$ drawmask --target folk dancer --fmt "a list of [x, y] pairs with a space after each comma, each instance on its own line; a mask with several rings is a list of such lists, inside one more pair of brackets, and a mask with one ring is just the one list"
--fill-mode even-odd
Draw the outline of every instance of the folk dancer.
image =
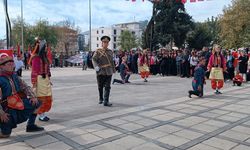
[[0, 56], [0, 112], [0, 138], [6, 138], [10, 136], [13, 128], [17, 128], [17, 125], [28, 120], [26, 128], [26, 132], [32, 132], [41, 131], [45, 128], [40, 127], [35, 124], [36, 116], [35, 110], [39, 107], [39, 102], [32, 90], [14, 71], [14, 61], [11, 55], [5, 53], [1, 53]]
[[51, 75], [50, 68], [50, 64], [47, 55], [46, 42], [45, 40], [41, 41], [38, 39], [35, 44], [35, 47], [32, 53], [29, 63], [31, 65], [32, 69], [31, 76], [31, 80], [33, 87], [34, 90], [37, 97], [42, 103], [37, 112], [39, 115], [39, 120], [42, 121], [48, 121], [51, 119], [45, 115], [45, 112], [49, 112], [51, 108], [52, 104], [52, 96], [51, 83], [50, 79]]
[[193, 90], [191, 90], [190, 89], [189, 94], [190, 99], [192, 95], [195, 95], [201, 97], [203, 96], [203, 87], [205, 86], [202, 86], [206, 83], [205, 80], [205, 72], [204, 67], [206, 63], [206, 59], [203, 57], [201, 57], [198, 64], [194, 70], [194, 79], [192, 80], [192, 84]]
[[215, 94], [221, 94], [221, 92], [219, 90], [223, 87], [224, 83], [224, 79], [223, 72], [227, 72], [226, 69], [227, 71], [226, 65], [226, 61], [224, 57], [221, 53], [221, 47], [219, 45], [215, 45], [213, 51], [212, 55], [210, 56], [207, 68], [208, 71], [210, 72], [209, 79], [211, 79], [211, 88], [215, 90]]

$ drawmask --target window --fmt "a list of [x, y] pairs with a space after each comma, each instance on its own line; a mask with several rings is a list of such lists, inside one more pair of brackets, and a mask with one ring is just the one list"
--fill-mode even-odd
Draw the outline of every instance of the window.
[[116, 42], [116, 37], [114, 37], [114, 42]]
[[135, 33], [136, 32], [132, 31], [132, 34], [135, 35]]
[[116, 44], [114, 42], [113, 47], [115, 50], [116, 48]]
[[99, 39], [99, 37], [97, 37], [97, 42]]
[[116, 35], [116, 31], [117, 32], [115, 28], [114, 30], [114, 35]]
[[99, 31], [97, 29], [97, 34], [99, 34]]
[[104, 30], [102, 30], [102, 35], [104, 32]]
[[99, 46], [99, 44], [97, 44], [97, 49]]

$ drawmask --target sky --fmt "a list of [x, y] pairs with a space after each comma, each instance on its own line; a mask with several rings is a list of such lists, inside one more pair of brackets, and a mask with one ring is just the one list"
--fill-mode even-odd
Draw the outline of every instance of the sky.
[[[81, 29], [82, 32], [89, 30], [89, 0], [23, 0], [23, 17], [25, 22], [31, 25], [42, 19], [48, 20], [51, 24], [65, 20], [69, 20]], [[109, 26], [114, 24], [130, 22], [137, 21], [150, 20], [152, 13], [152, 3], [146, 0], [143, 3], [142, 0], [137, 0], [134, 2], [123, 0], [91, 0], [91, 22], [92, 28], [104, 27]], [[223, 8], [231, 4], [231, 0], [204, 0], [203, 2], [199, 2], [193, 3], [188, 2], [185, 4], [186, 10], [193, 18], [195, 21], [199, 21], [201, 22], [212, 16], [217, 16], [222, 13]], [[14, 19], [21, 15], [21, 0], [8, 0], [8, 8], [10, 19]], [[4, 15], [2, 0], [0, 3], [0, 39], [5, 39], [5, 32], [6, 28], [5, 23], [5, 13]]]

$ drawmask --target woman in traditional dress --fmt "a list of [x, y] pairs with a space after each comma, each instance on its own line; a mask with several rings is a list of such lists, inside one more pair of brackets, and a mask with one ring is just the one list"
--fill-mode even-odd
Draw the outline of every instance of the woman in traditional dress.
[[50, 78], [51, 77], [50, 68], [50, 64], [47, 55], [47, 51], [46, 42], [45, 40], [41, 41], [38, 39], [35, 44], [35, 47], [32, 53], [32, 55], [30, 61], [30, 65], [32, 66], [31, 79], [32, 85], [37, 97], [41, 102], [42, 100], [42, 104], [37, 111], [39, 115], [39, 120], [42, 121], [49, 121], [49, 117], [45, 116], [45, 112], [47, 112], [51, 109], [52, 103], [52, 94]]
[[211, 88], [215, 90], [215, 94], [221, 94], [221, 92], [219, 90], [223, 87], [224, 83], [224, 79], [223, 72], [227, 72], [226, 69], [226, 61], [224, 57], [221, 53], [221, 47], [219, 45], [215, 45], [213, 51], [212, 55], [210, 56], [207, 68], [208, 71], [210, 71], [210, 74], [209, 79], [211, 79]]
[[150, 73], [149, 68], [149, 61], [148, 57], [147, 50], [144, 50], [141, 56], [140, 57], [139, 65], [141, 78], [144, 79], [144, 82], [147, 82], [147, 78], [148, 78]]

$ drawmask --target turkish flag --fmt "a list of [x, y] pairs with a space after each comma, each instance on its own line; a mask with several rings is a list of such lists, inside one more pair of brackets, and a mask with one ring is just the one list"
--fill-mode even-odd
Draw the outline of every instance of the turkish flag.
[[2, 49], [1, 51], [0, 49], [0, 57], [9, 56], [13, 58], [13, 50], [11, 49], [6, 50]]
[[17, 56], [21, 56], [20, 45], [18, 43], [17, 48]]

